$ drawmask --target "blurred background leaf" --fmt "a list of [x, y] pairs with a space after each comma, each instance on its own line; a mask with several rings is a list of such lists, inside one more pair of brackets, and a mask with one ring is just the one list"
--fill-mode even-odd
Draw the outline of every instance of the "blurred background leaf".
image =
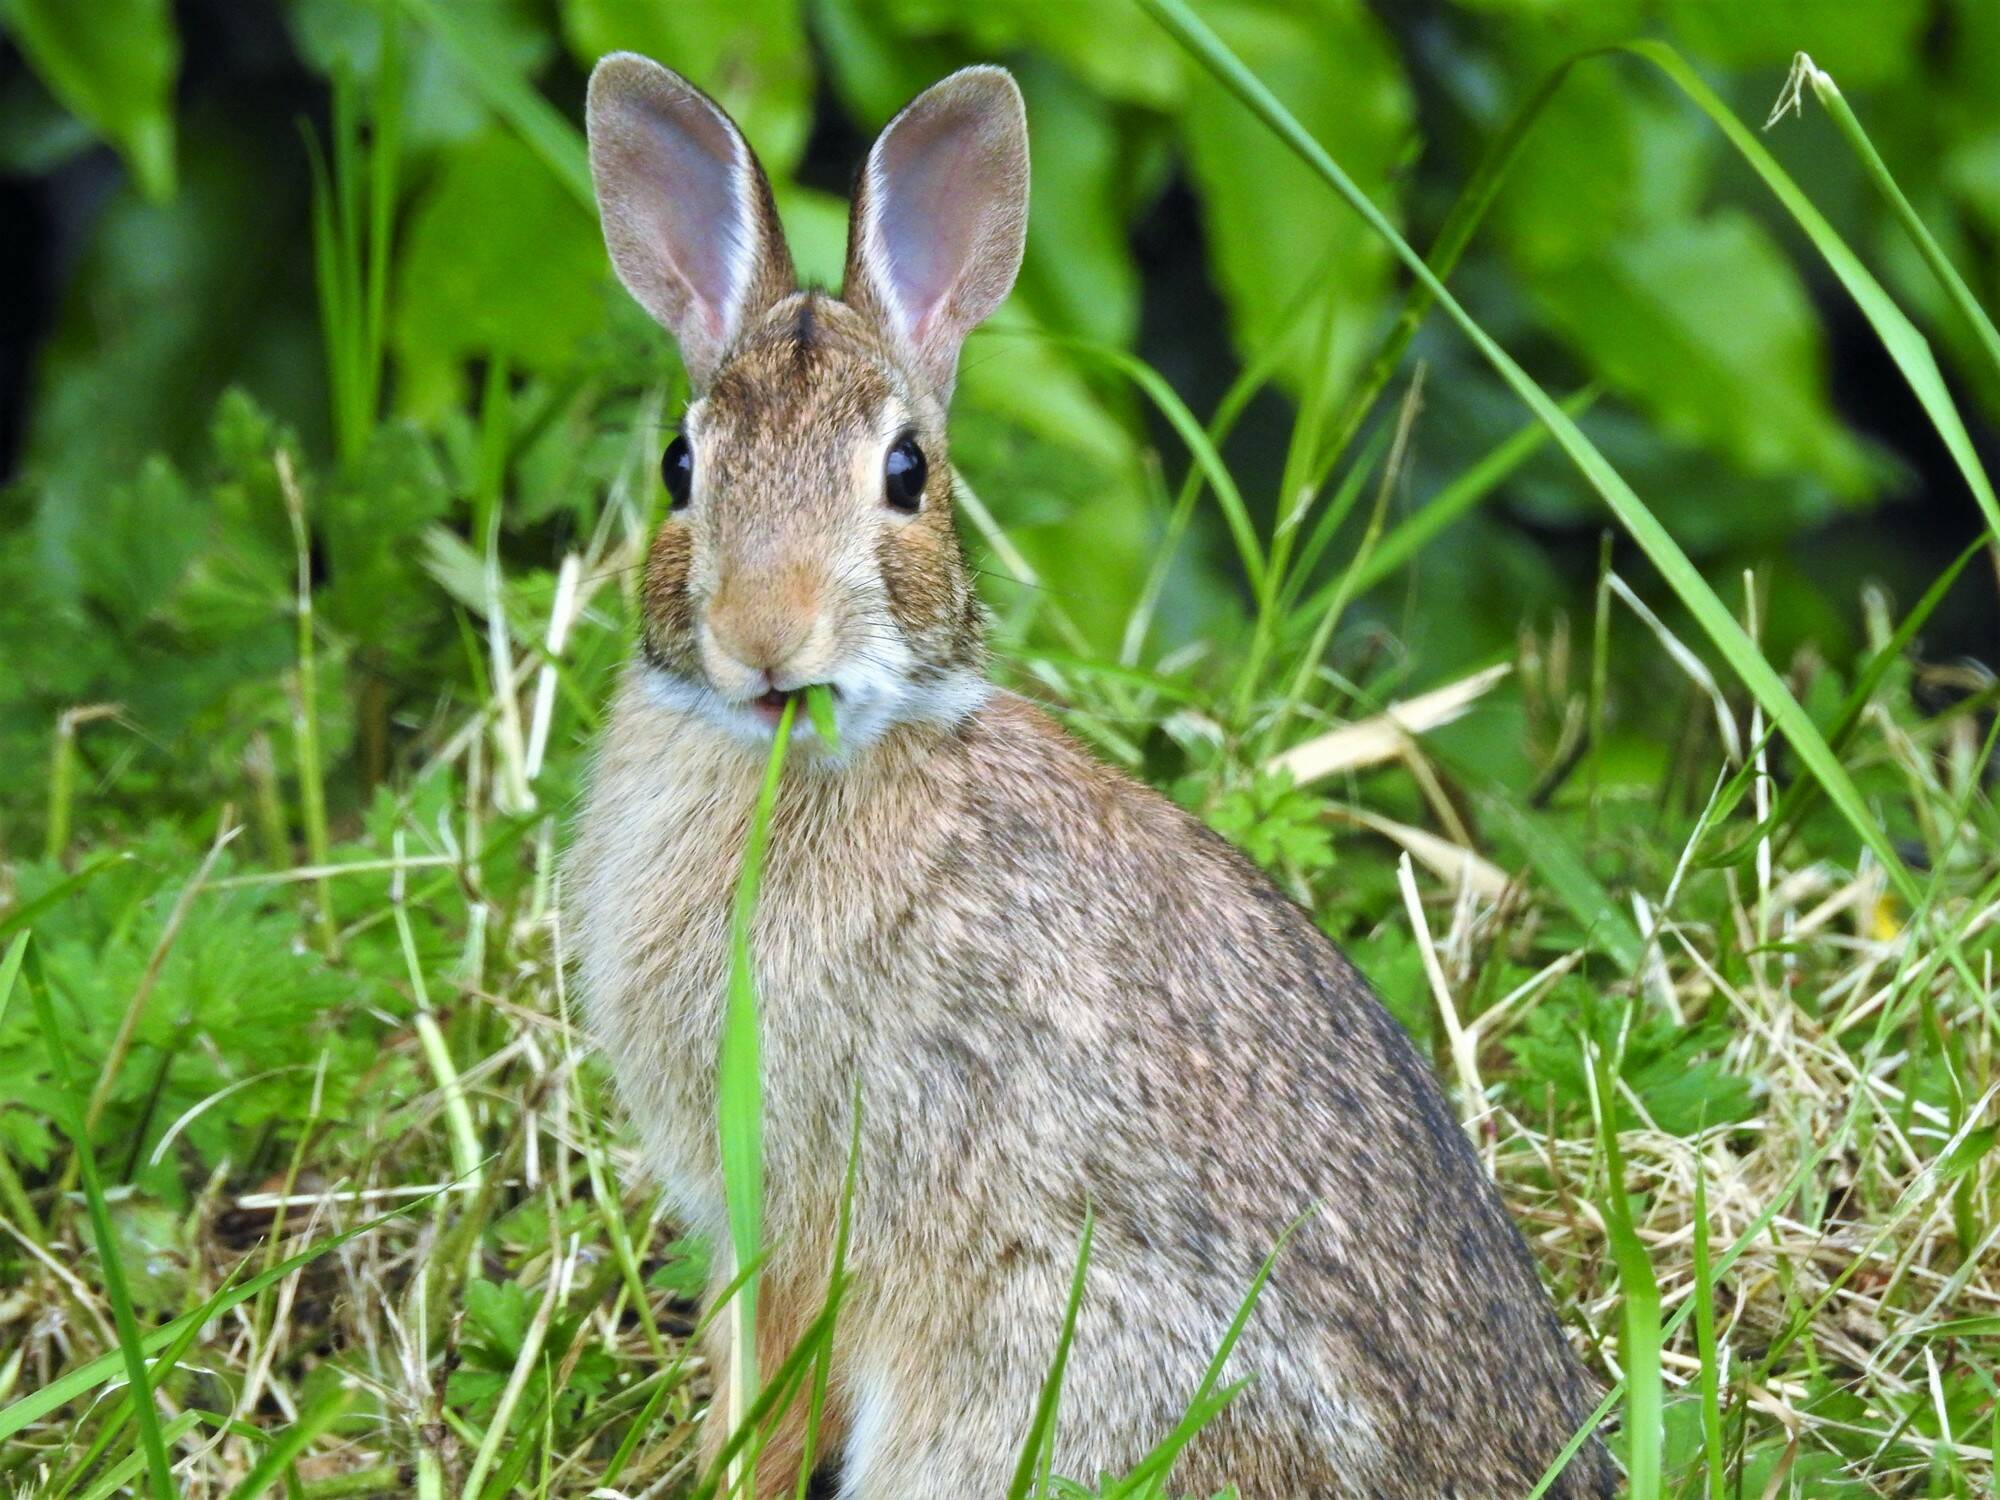
[[[512, 588], [546, 591], [557, 556], [637, 482], [654, 505], [647, 458], [681, 393], [672, 349], [613, 284], [577, 176], [583, 79], [609, 48], [657, 54], [710, 90], [741, 120], [767, 165], [804, 274], [838, 284], [848, 183], [871, 134], [918, 89], [956, 65], [995, 58], [1014, 68], [1028, 101], [1035, 163], [1029, 249], [1015, 297], [965, 355], [952, 457], [1009, 538], [1007, 557], [975, 534], [969, 546], [1008, 640], [1113, 652], [1146, 595], [1153, 653], [1234, 651], [1245, 587], [1215, 508], [1196, 503], [1178, 548], [1155, 568], [1188, 452], [1154, 406], [1088, 346], [1135, 351], [1205, 420], [1246, 361], [1275, 350], [1272, 385], [1250, 397], [1221, 453], [1261, 523], [1273, 516], [1297, 402], [1341, 411], [1404, 295], [1382, 246], [1128, 0], [455, 0], [284, 0], [270, 7], [0, 0], [10, 46], [0, 67], [1, 218], [21, 291], [0, 365], [2, 646], [35, 669], [0, 685], [0, 818], [39, 818], [43, 748], [58, 713], [83, 702], [124, 706], [78, 742], [98, 777], [146, 776], [173, 798], [231, 783], [250, 735], [287, 720], [281, 661], [292, 560], [269, 453], [285, 445], [301, 466], [324, 645], [321, 690], [354, 710], [329, 719], [335, 808], [360, 808], [444, 694], [484, 690], [478, 626], [421, 565], [443, 526], [477, 552], [479, 517], [493, 516]], [[1729, 598], [1746, 568], [1765, 579], [1761, 624], [1773, 655], [1852, 650], [1864, 583], [1912, 598], [1975, 532], [1958, 480], [1863, 324], [1703, 121], [1656, 78], [1620, 60], [1585, 59], [1555, 93], [1452, 279], [1469, 308], [1553, 389], [1600, 388], [1585, 424]], [[1428, 243], [1509, 115], [1578, 50], [1649, 33], [1683, 46], [1743, 115], [1762, 118], [1800, 45], [1842, 79], [1920, 210], [1981, 296], [1998, 294], [2000, 18], [1977, 0], [1727, 7], [1673, 0], [1201, 0], [1200, 12], [1419, 245]], [[1588, 617], [1603, 518], [1573, 471], [1538, 455], [1346, 610], [1328, 659], [1379, 668], [1382, 643], [1440, 673], [1511, 648], [1523, 622]], [[388, 369], [374, 431], [333, 465], [304, 138], [334, 143], [333, 80], [348, 80], [364, 144], [395, 121], [384, 260]], [[1787, 165], [1930, 329], [1990, 448], [2000, 383], [1823, 121], [1807, 114], [1769, 137]], [[1392, 526], [1519, 429], [1521, 411], [1452, 337], [1424, 326], [1390, 388], [1426, 364], [1425, 401], [1382, 516]], [[1927, 627], [1930, 650], [1994, 659], [1994, 612], [1959, 588]], [[1611, 721], [1645, 766], [1666, 695], [1615, 683]], [[1361, 546], [1369, 505], [1355, 505], [1319, 557], [1324, 588]], [[1674, 604], [1619, 543], [1611, 561], [1673, 626]], [[208, 782], [178, 769], [197, 742]]]
[[156, 200], [171, 196], [175, 185], [175, 139], [172, 95], [181, 57], [168, 0], [95, 0], [86, 6], [61, 0], [5, 0], [0, 6], [0, 22], [53, 94], [122, 154], [142, 192]]

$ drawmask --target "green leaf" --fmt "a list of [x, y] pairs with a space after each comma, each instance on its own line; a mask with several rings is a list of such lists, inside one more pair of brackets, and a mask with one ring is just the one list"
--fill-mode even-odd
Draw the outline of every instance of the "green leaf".
[[0, 0], [0, 18], [34, 69], [60, 101], [119, 150], [145, 196], [162, 201], [175, 190], [175, 134], [172, 104], [181, 53], [167, 0]]
[[1530, 270], [1567, 265], [1652, 224], [1689, 219], [1699, 211], [1717, 146], [1705, 133], [1688, 131], [1681, 111], [1664, 91], [1638, 87], [1612, 70], [1558, 65], [1559, 87], [1548, 93], [1547, 63], [1540, 55], [1522, 56], [1520, 49], [1508, 57], [1522, 84], [1544, 78], [1523, 100], [1521, 108], [1539, 107], [1539, 117], [1519, 141], [1518, 154], [1493, 205], [1494, 219], [1516, 264]]
[[[1332, 377], [1326, 387], [1336, 397], [1363, 357], [1390, 276], [1388, 249], [1316, 182], [1313, 172], [1267, 129], [1242, 111], [1225, 87], [1204, 73], [1191, 84], [1182, 125], [1188, 164], [1199, 193], [1215, 276], [1228, 304], [1236, 344], [1248, 354], [1298, 328], [1319, 328], [1324, 304], [1317, 294], [1293, 323], [1286, 322], [1305, 286], [1322, 283], [1337, 302], [1328, 352]], [[1370, 198], [1392, 201], [1389, 173], [1409, 144], [1413, 112], [1410, 93], [1388, 38], [1358, 0], [1322, 0], [1285, 10], [1236, 0], [1203, 6], [1217, 31], [1330, 154], [1347, 165]], [[1305, 386], [1315, 340], [1300, 336], [1279, 366], [1280, 378], [1296, 390]]]
[[492, 6], [442, 5], [438, 0], [400, 0], [402, 9], [422, 26], [450, 67], [480, 95], [487, 107], [509, 124], [586, 211], [594, 213], [594, 198], [583, 131], [544, 97], [528, 77], [529, 67], [507, 31], [491, 24]]
[[[397, 107], [403, 144], [413, 152], [454, 145], [481, 134], [499, 112], [486, 87], [488, 77], [528, 77], [545, 64], [556, 48], [532, 0], [452, 0], [453, 35], [482, 58], [480, 72], [454, 65], [446, 40], [433, 31], [407, 33]], [[287, 0], [282, 9], [296, 50], [309, 66], [327, 76], [345, 68], [357, 81], [373, 85], [380, 74], [385, 7], [381, 0]]]
[[1117, 345], [1129, 344], [1137, 328], [1140, 286], [1125, 232], [1128, 165], [1117, 120], [1110, 106], [1057, 69], [1031, 58], [1020, 71], [1034, 153], [1027, 246], [1021, 279], [1022, 290], [1045, 322], [1062, 331]]
[[984, 0], [979, 5], [964, 5], [955, 0], [891, 0], [886, 8], [901, 7], [907, 26], [924, 24], [925, 13], [952, 15], [975, 53], [986, 56], [1019, 49], [1040, 49], [1056, 57], [1092, 90], [1112, 99], [1152, 108], [1168, 108], [1180, 98], [1185, 70], [1167, 41], [1130, 25], [1130, 0]]
[[711, 94], [735, 120], [774, 179], [788, 175], [803, 150], [812, 123], [813, 67], [799, 0], [562, 0], [560, 11], [564, 37], [579, 62], [587, 68], [608, 52], [627, 49], [661, 60]]
[[954, 67], [960, 56], [946, 39], [919, 30], [893, 11], [891, 0], [814, 0], [813, 32], [828, 61], [829, 80], [842, 104], [861, 126], [876, 131], [908, 101]]
[[1762, 225], [1731, 208], [1699, 220], [1670, 220], [1620, 235], [1590, 256], [1532, 274], [1535, 297], [1545, 321], [1580, 353], [1608, 386], [1644, 408], [1669, 435], [1725, 453], [1752, 474], [1763, 476], [1810, 470], [1840, 494], [1852, 494], [1864, 487], [1869, 473], [1861, 450], [1835, 419], [1827, 399], [1824, 348], [1816, 316], [1794, 272]]
[[1714, 0], [1665, 0], [1660, 18], [1668, 35], [1687, 51], [1708, 62], [1733, 70], [1784, 65], [1802, 50], [1860, 84], [1877, 84], [1906, 76], [1933, 19], [1931, 0], [1868, 0], [1864, 3], [1805, 4], [1767, 3], [1716, 4]]
[[837, 750], [839, 746], [837, 720], [830, 689], [825, 684], [814, 684], [806, 689], [806, 706], [813, 728], [828, 748]]
[[473, 355], [499, 355], [520, 370], [547, 371], [571, 359], [580, 341], [604, 323], [605, 258], [591, 216], [520, 140], [496, 130], [449, 156], [438, 178], [413, 211], [399, 265], [394, 344], [407, 377], [418, 389], [405, 403], [423, 411], [458, 400], [457, 365]]

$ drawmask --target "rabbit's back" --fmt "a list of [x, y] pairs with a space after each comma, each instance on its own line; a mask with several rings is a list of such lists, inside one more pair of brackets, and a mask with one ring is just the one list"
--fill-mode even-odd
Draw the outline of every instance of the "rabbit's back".
[[[914, 1150], [941, 1149], [953, 1194], [981, 1184], [962, 1230], [1004, 1279], [1008, 1254], [1048, 1256], [1066, 1273], [1087, 1202], [1095, 1218], [1093, 1268], [1069, 1390], [1088, 1390], [1093, 1364], [1115, 1385], [1136, 1370], [1162, 1370], [1147, 1416], [1172, 1422], [1266, 1257], [1296, 1222], [1229, 1373], [1257, 1380], [1182, 1466], [1180, 1483], [1243, 1486], [1245, 1495], [1299, 1493], [1310, 1449], [1351, 1476], [1346, 1493], [1421, 1494], [1462, 1493], [1465, 1474], [1490, 1475], [1496, 1494], [1525, 1493], [1593, 1404], [1526, 1252], [1425, 1063], [1343, 955], [1241, 855], [1165, 798], [1096, 761], [1035, 708], [998, 695], [964, 733], [917, 909], [888, 915], [874, 952], [891, 951], [937, 1007], [913, 1008], [879, 1066], [932, 1115], [937, 1131], [911, 1135]], [[1594, 1451], [1576, 1464], [1574, 1495], [1604, 1481]]]

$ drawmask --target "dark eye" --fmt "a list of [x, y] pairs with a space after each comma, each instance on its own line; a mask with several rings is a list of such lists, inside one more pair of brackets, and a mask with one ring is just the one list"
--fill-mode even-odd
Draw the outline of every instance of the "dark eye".
[[927, 461], [913, 434], [905, 433], [897, 441], [888, 453], [885, 465], [885, 498], [888, 504], [906, 512], [916, 512], [921, 507], [927, 475]]
[[690, 447], [684, 437], [677, 435], [664, 452], [661, 467], [662, 480], [669, 494], [674, 509], [684, 508], [690, 498], [692, 475], [692, 456]]

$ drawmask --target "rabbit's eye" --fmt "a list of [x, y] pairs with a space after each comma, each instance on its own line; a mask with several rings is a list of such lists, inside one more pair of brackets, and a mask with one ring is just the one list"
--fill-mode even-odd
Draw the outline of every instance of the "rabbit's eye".
[[661, 472], [664, 485], [669, 494], [673, 508], [680, 509], [688, 503], [691, 492], [692, 470], [692, 453], [685, 437], [676, 436], [667, 448], [662, 459]]
[[920, 509], [927, 476], [927, 461], [913, 434], [905, 433], [897, 441], [888, 453], [885, 465], [885, 498], [888, 504], [900, 510], [913, 513]]

